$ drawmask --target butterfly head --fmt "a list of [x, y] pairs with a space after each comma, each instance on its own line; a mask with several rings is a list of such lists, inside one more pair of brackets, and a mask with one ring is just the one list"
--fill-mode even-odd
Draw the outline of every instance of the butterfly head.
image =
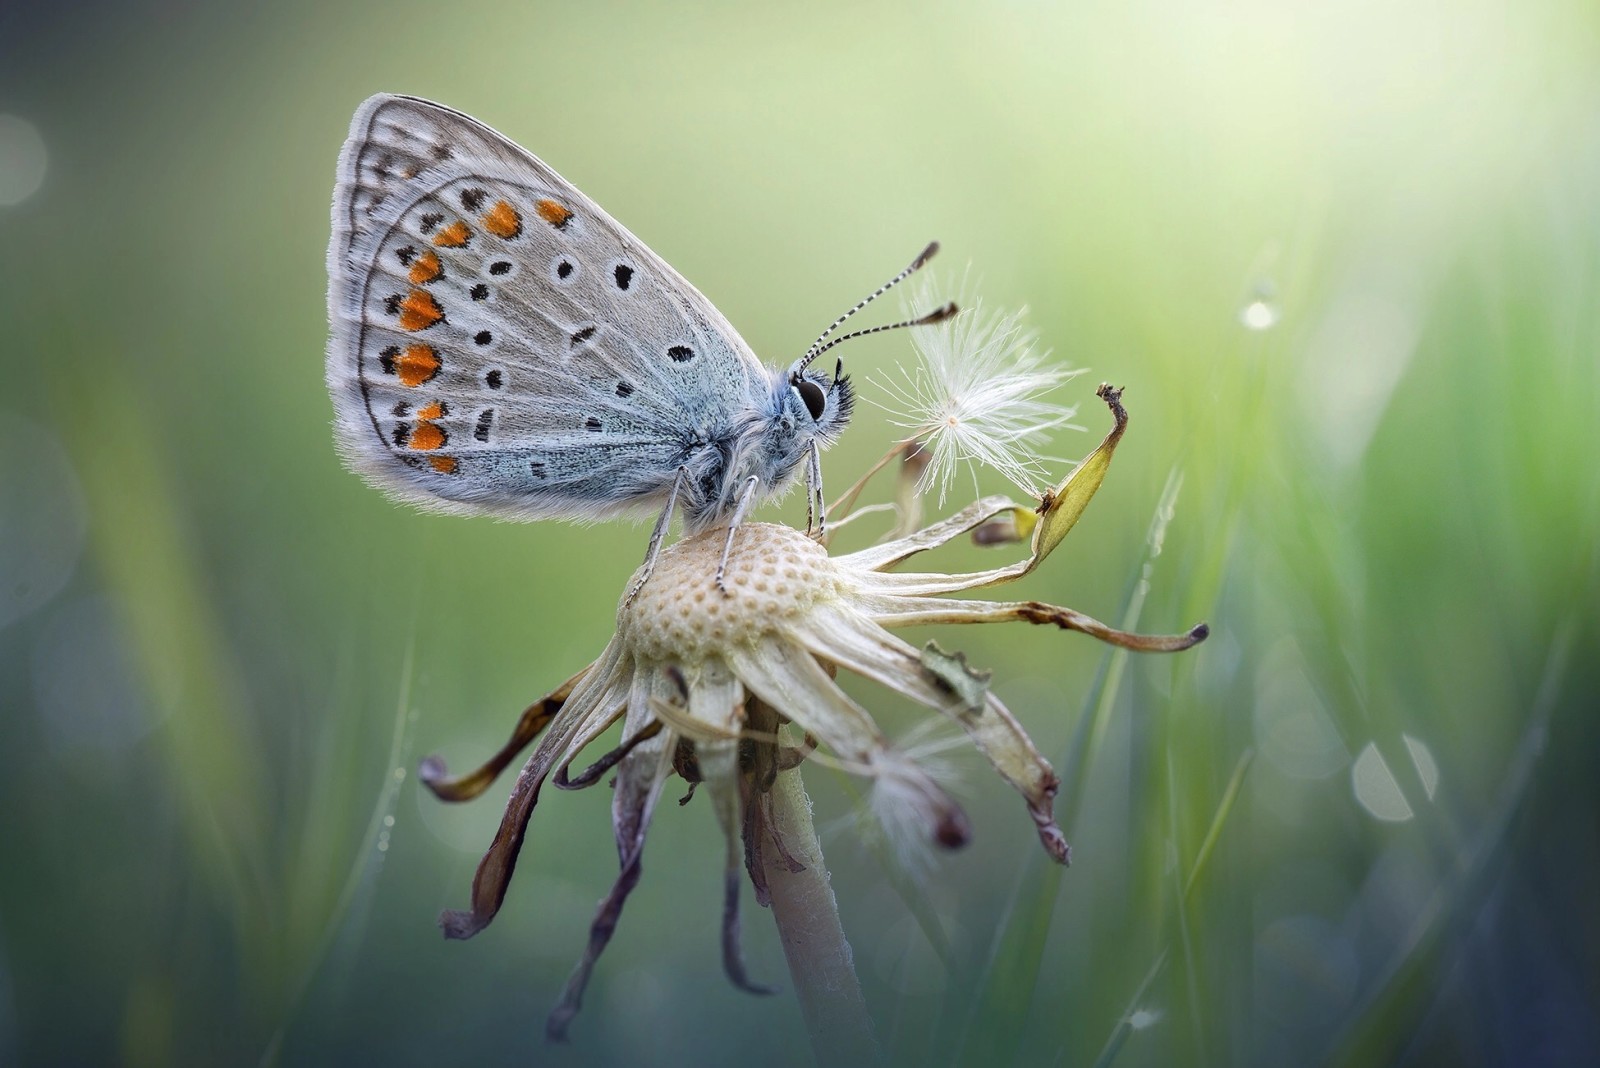
[[848, 423], [854, 404], [853, 390], [848, 376], [843, 375], [842, 360], [837, 363], [832, 377], [799, 364], [788, 373], [785, 406], [804, 436], [818, 438], [824, 447], [836, 440]]

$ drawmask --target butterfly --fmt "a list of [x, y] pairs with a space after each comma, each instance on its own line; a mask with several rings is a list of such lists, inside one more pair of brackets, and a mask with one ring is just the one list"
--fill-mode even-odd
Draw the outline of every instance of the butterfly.
[[851, 315], [923, 265], [939, 248], [934, 242], [906, 269], [838, 319], [787, 370], [766, 367], [717, 309], [673, 268], [547, 165], [512, 141], [464, 114], [420, 98], [381, 94], [361, 104], [339, 157], [328, 255], [330, 339], [325, 367], [339, 449], [348, 466], [389, 495], [428, 510], [518, 518], [598, 519], [661, 509], [634, 593], [647, 577], [675, 509], [689, 534], [726, 524], [729, 538], [752, 503], [790, 487], [804, 464], [815, 530], [823, 530], [820, 451], [837, 439], [849, 421], [855, 394], [839, 360], [831, 377], [811, 365], [834, 344], [862, 334], [940, 321], [956, 312], [951, 303], [917, 319], [830, 337]]

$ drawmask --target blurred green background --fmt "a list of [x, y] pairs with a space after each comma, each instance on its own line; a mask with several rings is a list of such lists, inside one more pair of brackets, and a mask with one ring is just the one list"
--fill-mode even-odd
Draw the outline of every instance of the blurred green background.
[[[709, 805], [663, 806], [634, 895], [567, 1047], [546, 1047], [540, 1030], [615, 869], [606, 790], [545, 796], [505, 910], [474, 942], [446, 944], [433, 925], [440, 908], [461, 906], [506, 788], [454, 809], [425, 797], [411, 771], [431, 751], [463, 769], [501, 742], [521, 708], [599, 652], [647, 530], [428, 518], [391, 504], [338, 466], [322, 378], [327, 217], [335, 157], [357, 103], [383, 89], [428, 96], [475, 115], [542, 155], [697, 283], [771, 363], [790, 361], [828, 321], [936, 236], [952, 287], [967, 263], [989, 305], [1022, 306], [1058, 359], [1091, 370], [1060, 390], [1090, 432], [1059, 437], [1057, 455], [1082, 456], [1105, 429], [1094, 382], [1122, 383], [1134, 422], [1100, 498], [1046, 568], [1008, 591], [1165, 632], [1209, 619], [1212, 640], [1180, 658], [1113, 659], [1086, 637], [1014, 627], [949, 631], [1060, 767], [1073, 868], [1047, 872], [1022, 806], [976, 756], [954, 753], [977, 840], [909, 884], [857, 832], [850, 784], [819, 768], [808, 773], [845, 923], [883, 1042], [899, 1062], [1576, 1064], [1600, 1045], [1600, 662], [1596, 628], [1600, 534], [1600, 12], [1585, 2], [871, 5], [210, 4], [206, 2], [0, 6], [0, 411], [12, 452], [0, 485], [0, 1063], [807, 1063], [793, 992], [760, 1000], [730, 989], [718, 967], [720, 840]], [[841, 489], [893, 440], [886, 415], [868, 404], [825, 468]], [[771, 921], [747, 901], [746, 939], [755, 976], [787, 986]], [[910, 356], [903, 333], [845, 349], [859, 383]], [[922, 717], [856, 686], [896, 735]], [[1158, 557], [1146, 536], [1163, 500], [1173, 504]], [[995, 561], [967, 547], [943, 557], [951, 568]], [[763, 515], [800, 522], [798, 495]]]

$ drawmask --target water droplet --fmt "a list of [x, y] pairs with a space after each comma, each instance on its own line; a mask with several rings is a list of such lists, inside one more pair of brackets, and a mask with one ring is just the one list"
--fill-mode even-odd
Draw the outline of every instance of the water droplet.
[[9, 206], [21, 203], [39, 189], [46, 173], [48, 153], [42, 138], [34, 125], [22, 117], [0, 113], [0, 206]]
[[383, 820], [383, 825], [387, 828], [392, 828], [395, 823], [395, 817], [391, 814], [387, 814]]
[[1127, 1019], [1127, 1023], [1132, 1030], [1138, 1031], [1147, 1029], [1159, 1022], [1161, 1014], [1157, 1011], [1145, 1009], [1139, 1009], [1130, 1014]]
[[1276, 305], [1270, 301], [1261, 297], [1257, 297], [1245, 305], [1240, 311], [1239, 318], [1242, 325], [1253, 331], [1264, 331], [1274, 326], [1281, 316]]
[[[1356, 759], [1352, 769], [1352, 786], [1357, 800], [1374, 818], [1391, 822], [1401, 822], [1413, 818], [1414, 813], [1399, 785], [1374, 743], [1368, 743]], [[1429, 800], [1434, 797], [1439, 777], [1439, 770], [1430, 750], [1421, 742], [1408, 735], [1401, 735]]]
[[1239, 321], [1247, 329], [1258, 332], [1272, 328], [1279, 321], [1281, 314], [1277, 301], [1276, 288], [1270, 280], [1262, 278], [1252, 286], [1250, 297], [1241, 308], [1238, 314]]

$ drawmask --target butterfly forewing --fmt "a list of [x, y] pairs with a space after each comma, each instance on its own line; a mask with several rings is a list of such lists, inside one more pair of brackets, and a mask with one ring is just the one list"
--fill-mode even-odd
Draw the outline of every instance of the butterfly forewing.
[[327, 371], [343, 450], [351, 465], [391, 493], [428, 507], [521, 516], [594, 516], [659, 504], [686, 450], [716, 435], [770, 389], [766, 371], [714, 307], [668, 265], [547, 166], [502, 136], [458, 112], [412, 98], [380, 95], [362, 105], [340, 158], [329, 260], [331, 337]]

